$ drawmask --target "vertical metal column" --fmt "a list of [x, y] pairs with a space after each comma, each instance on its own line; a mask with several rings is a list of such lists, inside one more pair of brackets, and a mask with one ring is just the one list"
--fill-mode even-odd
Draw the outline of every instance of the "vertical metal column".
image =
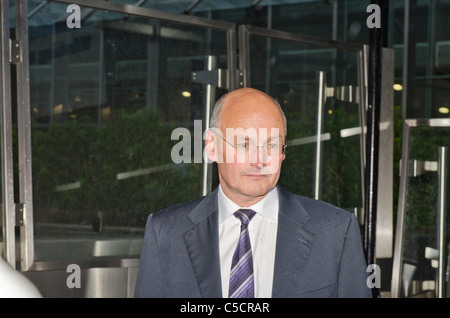
[[105, 75], [104, 77], [105, 71], [105, 48], [104, 29], [98, 30], [99, 38], [99, 52], [98, 56], [99, 60], [98, 65], [99, 65], [98, 70], [98, 85], [97, 108], [97, 125], [100, 126], [103, 120], [102, 112], [102, 108], [104, 104], [105, 98]]
[[364, 45], [361, 51], [358, 52], [358, 72], [359, 94], [359, 104], [358, 111], [359, 121], [361, 128], [360, 141], [360, 160], [361, 182], [361, 190], [362, 204], [360, 224], [362, 225], [364, 223], [365, 215], [364, 209], [365, 205], [365, 182], [364, 177], [365, 173], [366, 153], [366, 135], [367, 133], [365, 128], [366, 126], [366, 118], [365, 116], [367, 112], [368, 98], [367, 94], [368, 86], [368, 52], [369, 50], [368, 45]]
[[238, 83], [236, 69], [237, 71], [237, 58], [236, 54], [237, 50], [236, 43], [236, 33], [235, 28], [233, 28], [227, 32], [227, 59], [228, 69], [227, 84], [227, 88], [231, 91], [238, 87], [242, 87], [243, 83]]
[[0, 35], [1, 39], [0, 46], [1, 53], [0, 57], [1, 83], [0, 89], [1, 107], [1, 185], [2, 189], [1, 196], [3, 243], [3, 256], [10, 265], [14, 268], [16, 267], [15, 260], [15, 220], [14, 188], [13, 165], [12, 130], [11, 99], [11, 84], [10, 63], [11, 49], [10, 45], [9, 8], [9, 1], [0, 1]]
[[159, 38], [160, 30], [160, 22], [154, 22], [153, 27], [153, 36], [149, 37], [147, 41], [147, 67], [146, 90], [146, 108], [152, 108], [157, 109], [158, 101], [158, 93], [159, 65], [159, 58], [160, 42], [159, 44], [160, 36]]
[[17, 76], [17, 102], [18, 124], [18, 141], [19, 163], [19, 186], [21, 214], [20, 233], [20, 244], [21, 270], [28, 270], [31, 266], [34, 260], [33, 209], [31, 154], [31, 128], [30, 105], [29, 72], [29, 66], [28, 31], [27, 0], [16, 0], [16, 40], [20, 41], [21, 49], [21, 58], [20, 62], [16, 64]]
[[403, 122], [402, 143], [402, 154], [401, 158], [402, 162], [400, 169], [400, 175], [397, 217], [396, 227], [395, 246], [393, 258], [393, 267], [391, 285], [391, 297], [396, 298], [400, 297], [401, 289], [401, 283], [403, 264], [403, 241], [405, 225], [405, 219], [406, 197], [407, 186], [409, 166], [410, 147], [410, 128], [407, 121]]
[[[382, 32], [381, 28], [371, 28], [370, 33], [369, 60], [368, 87], [368, 108], [367, 113], [366, 158], [365, 180], [366, 184], [365, 191], [365, 224], [364, 247], [368, 264], [373, 264], [375, 261], [375, 246], [376, 234], [378, 182], [378, 167], [380, 119], [381, 89], [381, 60], [382, 38]], [[372, 1], [372, 4], [376, 4], [382, 7], [386, 2], [382, 0]]]
[[243, 74], [242, 79], [242, 83], [241, 87], [251, 87], [251, 76], [250, 78], [251, 73], [250, 66], [250, 36], [246, 25], [238, 25], [239, 39], [239, 67]]
[[316, 124], [316, 132], [317, 140], [316, 144], [315, 163], [314, 188], [314, 198], [318, 200], [321, 199], [322, 191], [321, 178], [322, 180], [322, 141], [323, 119], [323, 114], [325, 99], [325, 90], [326, 86], [325, 79], [325, 72], [319, 70], [316, 74], [317, 109]]
[[[206, 84], [204, 90], [204, 101], [203, 116], [204, 130], [208, 129], [210, 126], [211, 111], [214, 105], [215, 101], [215, 86], [211, 84]], [[201, 182], [201, 195], [206, 195], [211, 192], [212, 184], [212, 165], [208, 164], [207, 160], [202, 159]], [[217, 57], [209, 55], [205, 59], [205, 70], [210, 71], [216, 69], [217, 65]]]
[[426, 86], [425, 97], [425, 117], [428, 118], [432, 117], [433, 89], [433, 82], [432, 78], [434, 74], [435, 62], [435, 50], [436, 46], [435, 41], [435, 33], [436, 4], [436, 0], [432, 0], [429, 2], [428, 13], [428, 28], [427, 32], [428, 52], [428, 59], [426, 65], [426, 81], [425, 88]]
[[406, 106], [407, 108], [408, 78], [408, 56], [409, 49], [408, 51], [409, 43], [409, 28], [410, 6], [410, 0], [404, 0], [404, 12], [403, 35], [403, 53], [402, 76], [402, 87], [403, 85], [402, 94], [402, 109], [401, 113], [403, 118], [407, 118]]
[[413, 83], [415, 74], [414, 75], [415, 67], [415, 52], [416, 50], [415, 41], [412, 37], [413, 34], [410, 22], [411, 18], [411, 5], [410, 0], [404, 0], [404, 13], [403, 36], [403, 50], [402, 77], [402, 87], [403, 85], [402, 94], [402, 119], [406, 119], [408, 116], [407, 108], [408, 104], [408, 101], [412, 99], [414, 92], [414, 90], [408, 90]]
[[446, 238], [447, 230], [446, 232], [447, 218], [446, 204], [447, 190], [447, 165], [448, 147], [439, 147], [438, 170], [438, 250], [439, 248], [437, 277], [436, 296], [439, 298], [446, 298], [446, 280], [447, 258], [447, 245]]
[[[272, 65], [271, 61], [272, 57], [272, 39], [269, 37], [267, 37], [266, 42], [266, 63], [265, 68], [266, 66], [265, 77], [265, 92], [270, 95], [271, 93], [271, 79], [272, 73], [271, 71]], [[267, 29], [272, 29], [272, 6], [268, 4], [267, 9]]]

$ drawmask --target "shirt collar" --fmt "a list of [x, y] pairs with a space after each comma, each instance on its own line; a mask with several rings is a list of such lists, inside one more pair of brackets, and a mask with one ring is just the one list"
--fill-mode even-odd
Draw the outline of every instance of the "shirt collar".
[[[278, 208], [278, 194], [277, 187], [274, 187], [262, 200], [255, 204], [249, 207], [245, 207], [248, 209], [252, 209], [260, 215], [273, 221], [277, 222]], [[219, 185], [218, 197], [219, 217], [219, 223], [223, 222], [241, 207], [235, 203], [225, 195], [220, 184]]]

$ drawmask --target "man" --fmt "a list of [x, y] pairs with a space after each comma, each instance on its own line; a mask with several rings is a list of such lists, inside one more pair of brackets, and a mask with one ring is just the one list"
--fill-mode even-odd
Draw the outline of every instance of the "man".
[[147, 223], [135, 293], [136, 297], [359, 297], [372, 297], [367, 284], [366, 267], [357, 220], [353, 214], [323, 202], [290, 193], [277, 184], [285, 155], [286, 119], [279, 105], [274, 99], [262, 92], [251, 88], [243, 88], [228, 93], [217, 102], [211, 120], [212, 129], [207, 132], [205, 139], [205, 149], [209, 159], [217, 163], [220, 184], [210, 195], [151, 214]]

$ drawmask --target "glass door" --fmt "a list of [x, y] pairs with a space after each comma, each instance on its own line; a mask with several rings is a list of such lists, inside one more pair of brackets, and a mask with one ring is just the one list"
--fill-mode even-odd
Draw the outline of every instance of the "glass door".
[[295, 193], [327, 201], [338, 206], [355, 212], [362, 223], [363, 218], [362, 211], [364, 204], [364, 129], [363, 131], [366, 110], [365, 63], [365, 52], [362, 46], [322, 40], [284, 32], [262, 29], [251, 26], [240, 26], [239, 32], [240, 58], [240, 66], [244, 73], [245, 85], [260, 89], [277, 98], [285, 113], [288, 124], [286, 159], [283, 164], [280, 180], [282, 186]]
[[[236, 24], [192, 16], [175, 14], [117, 2], [77, 0], [31, 1], [19, 0], [1, 5], [2, 31], [2, 122], [2, 217], [4, 255], [40, 287], [44, 296], [72, 297], [91, 296], [99, 297], [110, 296], [119, 297], [132, 295], [146, 220], [148, 214], [171, 205], [206, 194], [217, 184], [216, 175], [202, 158], [203, 133], [208, 127], [211, 108], [219, 96], [238, 87], [251, 86], [262, 90], [278, 99], [288, 118], [288, 149], [279, 184], [293, 192], [324, 200], [356, 213], [362, 226], [364, 199], [363, 183], [366, 98], [366, 47], [306, 37], [300, 35], [239, 25], [239, 48], [236, 47]], [[76, 264], [83, 272], [82, 289], [67, 287], [68, 268]], [[8, 22], [12, 16], [17, 24], [15, 37], [11, 40]], [[18, 85], [9, 88], [11, 62]], [[13, 103], [17, 103], [17, 113], [12, 115]], [[238, 73], [236, 52], [240, 52]], [[9, 99], [12, 90], [18, 98]]]
[[[17, 36], [23, 44], [20, 59], [26, 62], [17, 65], [18, 118], [17, 131], [20, 174], [17, 180], [21, 198], [4, 214], [3, 222], [16, 221], [14, 211], [23, 211], [20, 240], [21, 262], [20, 269], [40, 288], [43, 296], [72, 297], [132, 296], [146, 220], [150, 213], [209, 192], [212, 185], [212, 171], [202, 159], [203, 132], [208, 128], [210, 110], [217, 97], [236, 87], [236, 41], [234, 24], [105, 1], [18, 1], [10, 10], [18, 13], [22, 33]], [[82, 288], [68, 288], [67, 273], [74, 264], [83, 272]], [[8, 252], [15, 264], [14, 241], [14, 225], [6, 235], [12, 245]], [[3, 186], [9, 190], [14, 188], [3, 180]], [[9, 43], [6, 29], [4, 43]], [[2, 144], [2, 149], [11, 149], [7, 144]], [[3, 70], [8, 70], [9, 64], [2, 65]], [[180, 150], [179, 144], [190, 146]], [[4, 111], [12, 111], [3, 104]]]
[[449, 296], [448, 287], [448, 219], [447, 215], [448, 205], [447, 177], [448, 173], [448, 154], [450, 123], [449, 119], [409, 119], [404, 121], [401, 170], [395, 250], [393, 261], [392, 292], [392, 297], [406, 297], [443, 298]]
[[[288, 125], [286, 158], [283, 164], [279, 183], [287, 189], [295, 193], [323, 200], [355, 213], [362, 228], [364, 224], [364, 207], [365, 134], [366, 130], [368, 51], [367, 46], [322, 39], [303, 35], [245, 25], [240, 25], [239, 30], [239, 62], [243, 75], [242, 81], [245, 86], [250, 86], [264, 91], [278, 100], [286, 115]], [[376, 231], [376, 258], [392, 258], [392, 222], [393, 208], [392, 204], [393, 140], [393, 99], [391, 94], [393, 82], [393, 53], [384, 48], [382, 60], [383, 68], [382, 76], [383, 90], [382, 95], [383, 109], [381, 113], [378, 186], [379, 190]]]

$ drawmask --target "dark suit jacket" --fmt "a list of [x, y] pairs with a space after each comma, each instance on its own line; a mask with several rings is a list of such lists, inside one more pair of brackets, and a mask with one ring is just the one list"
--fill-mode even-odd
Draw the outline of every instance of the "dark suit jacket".
[[[323, 202], [293, 194], [278, 186], [279, 202], [279, 213], [272, 297], [371, 297], [371, 292], [366, 283], [368, 276], [363, 252], [359, 227], [355, 216], [351, 213]], [[218, 188], [209, 195], [153, 213], [148, 218], [141, 256], [135, 292], [135, 297], [222, 297], [219, 251], [218, 228]]]

